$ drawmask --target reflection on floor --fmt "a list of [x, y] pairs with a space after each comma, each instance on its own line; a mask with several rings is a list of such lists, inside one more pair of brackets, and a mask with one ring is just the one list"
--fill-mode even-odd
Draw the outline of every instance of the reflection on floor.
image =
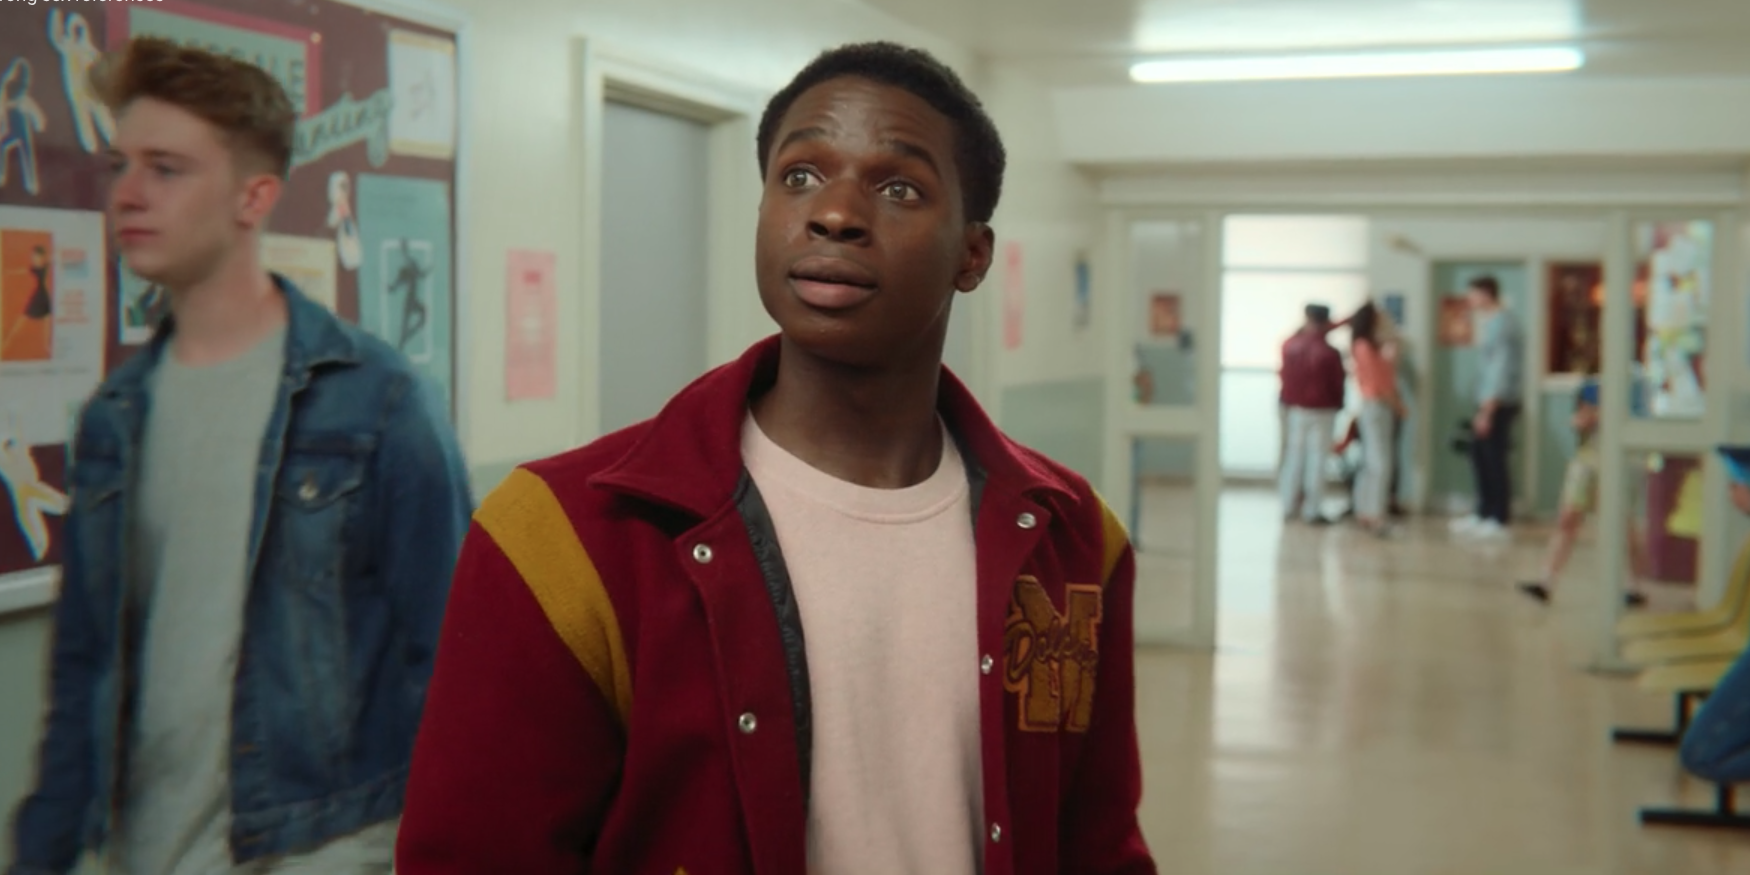
[[[1628, 678], [1586, 672], [1586, 638], [1595, 589], [1583, 556], [1551, 607], [1539, 607], [1512, 591], [1512, 581], [1537, 567], [1544, 531], [1521, 532], [1515, 544], [1483, 548], [1454, 542], [1437, 520], [1410, 526], [1400, 540], [1382, 542], [1345, 527], [1318, 529], [1284, 524], [1268, 492], [1234, 491], [1223, 497], [1221, 515], [1221, 646], [1212, 654], [1145, 646], [1138, 658], [1138, 716], [1145, 773], [1144, 827], [1164, 875], [1699, 875], [1750, 871], [1750, 836], [1637, 825], [1638, 805], [1710, 805], [1711, 788], [1682, 774], [1671, 751], [1612, 745], [1611, 725], [1660, 726], [1669, 722], [1668, 701], [1637, 692]], [[1147, 489], [1139, 536], [1139, 627], [1173, 628], [1188, 616], [1190, 495], [1158, 485]]]

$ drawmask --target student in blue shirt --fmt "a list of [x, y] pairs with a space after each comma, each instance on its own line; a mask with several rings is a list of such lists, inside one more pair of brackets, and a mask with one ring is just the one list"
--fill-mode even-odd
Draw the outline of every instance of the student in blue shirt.
[[1520, 413], [1524, 366], [1524, 333], [1517, 316], [1504, 306], [1498, 281], [1487, 275], [1472, 281], [1469, 290], [1471, 305], [1477, 316], [1477, 355], [1479, 377], [1476, 394], [1477, 409], [1472, 420], [1472, 452], [1478, 503], [1476, 513], [1454, 523], [1454, 531], [1463, 536], [1484, 541], [1510, 541], [1511, 506], [1514, 498], [1510, 461], [1513, 427]]

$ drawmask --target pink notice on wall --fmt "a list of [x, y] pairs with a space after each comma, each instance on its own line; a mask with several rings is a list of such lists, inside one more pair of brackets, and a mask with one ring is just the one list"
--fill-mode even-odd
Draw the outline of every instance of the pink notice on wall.
[[1005, 266], [1003, 292], [1003, 312], [1004, 348], [1010, 350], [1020, 349], [1022, 341], [1022, 332], [1025, 303], [1025, 289], [1022, 268], [1022, 246], [1017, 242], [1007, 242], [1004, 252]]
[[556, 333], [557, 313], [555, 269], [556, 257], [552, 252], [509, 250], [507, 259], [505, 372], [507, 400], [550, 399], [556, 395]]

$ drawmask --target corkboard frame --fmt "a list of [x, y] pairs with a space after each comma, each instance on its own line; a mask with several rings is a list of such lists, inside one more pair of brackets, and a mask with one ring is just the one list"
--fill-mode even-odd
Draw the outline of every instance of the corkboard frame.
[[[400, 19], [450, 34], [455, 41], [456, 125], [451, 192], [453, 273], [451, 277], [452, 325], [451, 413], [464, 454], [470, 446], [466, 424], [472, 407], [469, 374], [474, 337], [469, 298], [463, 291], [468, 287], [475, 260], [471, 247], [474, 192], [469, 164], [472, 154], [470, 123], [475, 93], [473, 66], [473, 20], [466, 12], [433, 0], [326, 0], [333, 3]], [[62, 568], [56, 564], [0, 575], [0, 618], [43, 610], [53, 604], [58, 594]], [[106, 295], [113, 300], [116, 292], [106, 284]], [[105, 328], [113, 337], [114, 324]], [[210, 5], [214, 0], [200, 0]]]

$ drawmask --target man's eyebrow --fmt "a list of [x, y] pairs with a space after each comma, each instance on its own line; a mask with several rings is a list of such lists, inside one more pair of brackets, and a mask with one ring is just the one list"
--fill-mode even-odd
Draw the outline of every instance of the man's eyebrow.
[[890, 138], [882, 141], [883, 147], [892, 152], [918, 160], [928, 165], [937, 176], [941, 176], [941, 171], [933, 154], [925, 148], [906, 140], [895, 138]]
[[823, 139], [827, 137], [827, 131], [823, 128], [817, 126], [797, 129], [785, 137], [776, 148], [780, 151], [794, 144], [807, 141]]
[[[169, 160], [175, 162], [186, 162], [192, 160], [190, 156], [177, 152], [160, 148], [150, 148], [141, 151], [140, 156], [147, 160]], [[104, 152], [110, 161], [125, 161], [129, 156], [121, 150], [111, 147]]]
[[[936, 175], [941, 176], [941, 169], [934, 155], [928, 150], [908, 140], [890, 137], [881, 142], [882, 147], [888, 151], [926, 163]], [[774, 151], [781, 151], [793, 144], [829, 138], [829, 133], [825, 128], [814, 126], [798, 129], [790, 133], [779, 144]]]

